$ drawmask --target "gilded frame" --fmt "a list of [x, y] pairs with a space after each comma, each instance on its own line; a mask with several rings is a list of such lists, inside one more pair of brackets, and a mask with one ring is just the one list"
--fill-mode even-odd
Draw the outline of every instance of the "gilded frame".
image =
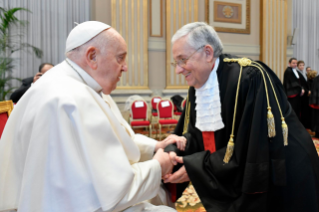
[[12, 100], [7, 100], [9, 101], [1, 101], [0, 104], [0, 113], [6, 113], [8, 114], [8, 118], [9, 117], [13, 109], [13, 104]]
[[[214, 27], [214, 29], [218, 32], [238, 33], [245, 34], [250, 34], [250, 13], [250, 8], [251, 0], [246, 0], [246, 19], [245, 27], [244, 29], [240, 29], [227, 27]], [[205, 0], [206, 7], [205, 10], [205, 19], [208, 24], [212, 25], [214, 23], [209, 23], [210, 17], [210, 15], [213, 15], [215, 15], [216, 11], [214, 11], [213, 14], [211, 14], [212, 12], [211, 10], [210, 12], [210, 3], [212, 3], [217, 4], [214, 2], [218, 2], [218, 0], [217, 1], [213, 0]], [[231, 6], [233, 6], [233, 1], [231, 2], [223, 1], [224, 4]], [[223, 23], [230, 23], [235, 23], [231, 21], [227, 22], [223, 21]], [[241, 13], [242, 18], [241, 18], [243, 21], [243, 13]], [[243, 11], [245, 8], [242, 8]]]

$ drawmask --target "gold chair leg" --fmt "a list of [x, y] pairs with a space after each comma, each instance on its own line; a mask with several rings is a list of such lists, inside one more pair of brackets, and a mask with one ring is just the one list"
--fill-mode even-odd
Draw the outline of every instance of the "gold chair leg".
[[162, 134], [161, 124], [159, 124], [159, 140], [161, 140]]
[[151, 139], [152, 131], [152, 127], [150, 123], [149, 128], [149, 136]]

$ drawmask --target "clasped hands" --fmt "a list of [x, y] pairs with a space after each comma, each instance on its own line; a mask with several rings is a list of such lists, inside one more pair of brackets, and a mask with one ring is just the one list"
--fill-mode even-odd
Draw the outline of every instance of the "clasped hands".
[[183, 163], [183, 157], [181, 157], [177, 156], [175, 152], [171, 152], [167, 153], [163, 151], [163, 147], [164, 148], [168, 145], [174, 143], [176, 143], [177, 148], [184, 152], [186, 144], [187, 141], [185, 137], [181, 136], [174, 135], [170, 135], [165, 139], [157, 144], [155, 149], [156, 153], [153, 158], [154, 159], [158, 160], [161, 166], [162, 172], [162, 179], [163, 179], [165, 183], [181, 183], [185, 182], [190, 181], [188, 175], [186, 171], [185, 166], [183, 166], [177, 171], [173, 173], [172, 174], [173, 167], [179, 163]]

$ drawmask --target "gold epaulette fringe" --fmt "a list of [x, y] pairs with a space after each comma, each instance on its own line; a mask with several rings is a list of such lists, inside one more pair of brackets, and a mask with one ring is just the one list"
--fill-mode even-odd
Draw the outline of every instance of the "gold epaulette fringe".
[[282, 124], [283, 137], [284, 141], [284, 145], [287, 146], [288, 144], [288, 129], [287, 125], [284, 120], [277, 96], [274, 89], [272, 82], [268, 74], [259, 63], [254, 62], [247, 58], [232, 59], [226, 58], [225, 57], [224, 62], [237, 62], [240, 66], [240, 71], [238, 81], [236, 94], [235, 101], [235, 105], [233, 119], [232, 129], [229, 142], [228, 143], [226, 151], [223, 162], [227, 163], [229, 162], [233, 154], [235, 145], [234, 140], [234, 131], [235, 121], [237, 110], [238, 95], [242, 73], [242, 67], [248, 66], [252, 66], [255, 67], [260, 70], [261, 73], [263, 78], [266, 93], [267, 105], [267, 121], [268, 133], [268, 137], [271, 138], [276, 136], [275, 125], [274, 116], [271, 110], [270, 104], [269, 101], [268, 89], [266, 79], [264, 73], [265, 72], [271, 85], [272, 89], [273, 92], [276, 99], [279, 110], [281, 114]]

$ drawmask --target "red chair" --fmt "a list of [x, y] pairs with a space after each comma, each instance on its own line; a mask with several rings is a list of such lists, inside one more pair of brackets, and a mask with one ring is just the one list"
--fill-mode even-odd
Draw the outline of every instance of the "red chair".
[[153, 118], [154, 117], [157, 117], [158, 115], [157, 107], [157, 103], [161, 100], [161, 97], [153, 97], [151, 100], [152, 109], [151, 113]]
[[162, 125], [175, 125], [179, 122], [177, 120], [173, 118], [173, 111], [174, 107], [172, 102], [169, 100], [162, 100], [158, 102], [157, 107], [158, 115], [159, 119], [158, 122], [159, 126], [159, 130], [160, 136], [159, 134], [159, 139], [161, 139], [162, 131]]
[[174, 114], [175, 116], [179, 116], [183, 113], [179, 111], [178, 111], [176, 106], [174, 103]]
[[149, 136], [151, 137], [152, 130], [151, 123], [148, 119], [147, 110], [147, 105], [145, 101], [141, 100], [136, 100], [131, 104], [130, 123], [131, 127], [133, 128], [148, 127], [149, 129]]
[[8, 100], [10, 101], [4, 101], [0, 102], [0, 138], [1, 138], [4, 128], [9, 117], [13, 109], [13, 104], [12, 100]]

